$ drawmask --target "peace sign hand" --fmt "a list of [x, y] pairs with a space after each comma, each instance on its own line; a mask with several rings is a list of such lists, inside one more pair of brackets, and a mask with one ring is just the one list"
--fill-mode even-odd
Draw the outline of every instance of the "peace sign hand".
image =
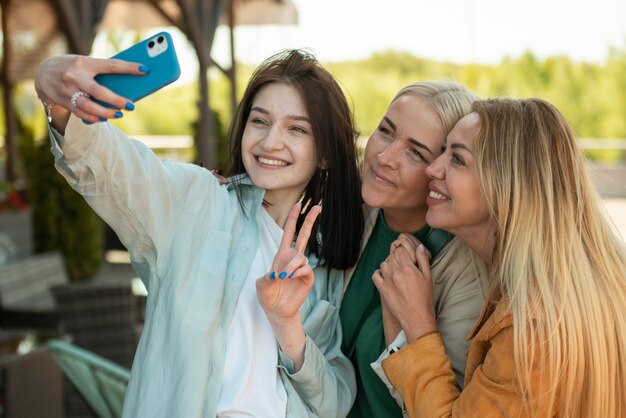
[[285, 225], [282, 239], [272, 264], [272, 271], [256, 281], [258, 299], [268, 318], [272, 322], [290, 319], [297, 315], [299, 309], [313, 285], [315, 278], [312, 270], [304, 254], [314, 223], [321, 211], [321, 207], [317, 205], [312, 207], [306, 217], [293, 245], [297, 221], [301, 208], [301, 203], [299, 202], [292, 207]]

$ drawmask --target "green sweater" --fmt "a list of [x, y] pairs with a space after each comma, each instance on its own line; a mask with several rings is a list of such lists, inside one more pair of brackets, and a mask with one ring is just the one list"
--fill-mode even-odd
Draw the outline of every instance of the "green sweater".
[[[357, 398], [348, 417], [402, 417], [402, 412], [384, 384], [371, 368], [370, 363], [375, 362], [386, 347], [383, 329], [381, 301], [379, 294], [372, 280], [373, 273], [388, 256], [391, 244], [400, 235], [385, 224], [381, 211], [343, 298], [340, 313], [343, 331], [343, 341], [342, 348], [354, 366], [357, 378]], [[433, 259], [453, 236], [426, 226], [413, 233], [431, 252]]]

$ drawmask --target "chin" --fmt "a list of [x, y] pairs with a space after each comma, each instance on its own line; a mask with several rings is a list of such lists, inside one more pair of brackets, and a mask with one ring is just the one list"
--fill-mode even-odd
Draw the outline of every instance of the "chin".
[[433, 214], [431, 209], [429, 209], [425, 217], [426, 222], [430, 227], [440, 229], [446, 229], [446, 223], [444, 222], [440, 222], [442, 221], [441, 217], [437, 216]]
[[372, 191], [362, 190], [362, 198], [365, 204], [370, 207], [375, 208], [381, 208], [380, 204], [381, 200], [384, 201], [384, 199], [380, 199], [380, 195]]

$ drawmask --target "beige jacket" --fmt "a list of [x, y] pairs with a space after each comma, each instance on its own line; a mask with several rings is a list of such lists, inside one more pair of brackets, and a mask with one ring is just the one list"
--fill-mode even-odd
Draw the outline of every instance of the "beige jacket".
[[[446, 344], [446, 351], [452, 360], [453, 369], [456, 374], [458, 383], [462, 386], [466, 360], [466, 355], [469, 343], [466, 339], [478, 317], [484, 301], [483, 293], [471, 262], [470, 250], [460, 239], [454, 238], [437, 256], [431, 263], [431, 268], [433, 280], [433, 299], [438, 328]], [[361, 251], [365, 246], [371, 234], [379, 213], [378, 209], [366, 208], [366, 222]], [[380, 367], [379, 363], [371, 363], [374, 369], [388, 385], [392, 389]], [[353, 268], [345, 273], [344, 293], [354, 272]], [[402, 332], [393, 345], [399, 348], [404, 337]], [[392, 396], [398, 397], [392, 390]]]

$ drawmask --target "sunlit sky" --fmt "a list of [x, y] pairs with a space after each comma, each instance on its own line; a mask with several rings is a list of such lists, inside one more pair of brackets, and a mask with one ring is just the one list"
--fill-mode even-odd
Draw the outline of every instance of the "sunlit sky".
[[[459, 63], [496, 63], [506, 56], [514, 58], [526, 51], [531, 51], [540, 58], [556, 55], [566, 55], [575, 60], [600, 63], [605, 60], [610, 47], [626, 50], [626, 0], [433, 0], [427, 1], [405, 0], [291, 0], [298, 11], [298, 25], [238, 26], [235, 31], [236, 60], [254, 65], [284, 48], [310, 48], [322, 62], [340, 61], [367, 58], [374, 52], [392, 49], [409, 52], [416, 56]], [[186, 39], [174, 29], [167, 28], [175, 34], [175, 42], [183, 70], [180, 84], [196, 79], [197, 70], [196, 59]], [[214, 41], [213, 57], [227, 68], [230, 64], [228, 32], [226, 27], [219, 27]]]
[[258, 62], [282, 47], [312, 47], [323, 62], [366, 57], [376, 50], [395, 49], [408, 51], [420, 56], [463, 63], [470, 62], [496, 63], [504, 55], [517, 56], [526, 50], [531, 50], [540, 56], [566, 54], [577, 60], [603, 61], [610, 44], [621, 47], [626, 46], [626, 0], [431, 0], [427, 1], [407, 0], [292, 0], [299, 12], [299, 22], [297, 26], [278, 28], [241, 27], [236, 31], [238, 60]]

